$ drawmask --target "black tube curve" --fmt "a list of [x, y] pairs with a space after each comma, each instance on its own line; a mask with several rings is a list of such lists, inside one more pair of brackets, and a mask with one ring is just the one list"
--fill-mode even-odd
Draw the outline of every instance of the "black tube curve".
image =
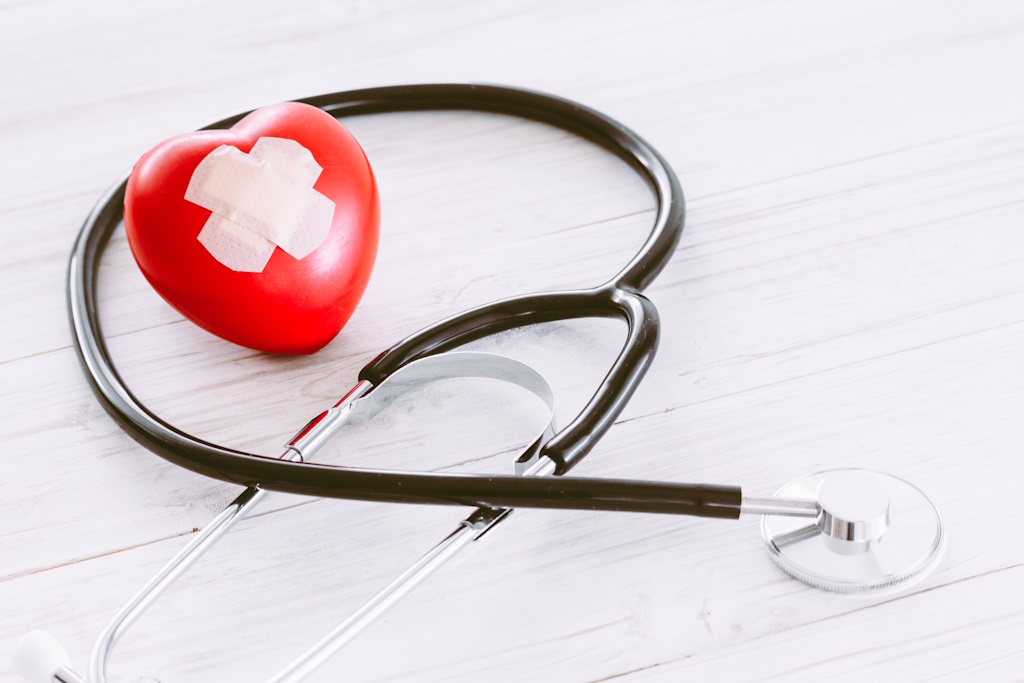
[[[360, 376], [377, 382], [409, 360], [446, 350], [500, 330], [539, 322], [591, 316], [622, 317], [628, 324], [627, 340], [618, 358], [581, 414], [543, 447], [542, 453], [555, 459], [563, 473], [579, 462], [607, 431], [646, 373], [657, 349], [658, 317], [654, 304], [639, 294], [666, 265], [680, 237], [685, 215], [682, 191], [677, 178], [661, 155], [632, 131], [594, 110], [564, 99], [531, 91], [487, 85], [440, 84], [384, 87], [322, 95], [302, 100], [338, 117], [383, 112], [461, 109], [508, 114], [548, 123], [575, 133], [613, 152], [645, 178], [659, 206], [652, 231], [638, 253], [609, 281], [593, 289], [514, 297], [451, 317], [405, 339], [366, 366]], [[223, 447], [195, 438], [160, 419], [137, 400], [117, 373], [103, 337], [96, 305], [96, 276], [102, 252], [121, 219], [127, 175], [95, 206], [75, 241], [68, 268], [68, 306], [74, 344], [89, 382], [103, 406], [132, 438], [161, 457], [193, 471], [225, 481], [306, 495], [391, 502], [639, 511], [735, 518], [739, 515], [740, 489], [733, 487], [566, 477], [546, 478], [441, 474], [351, 468], [311, 463], [292, 463]], [[246, 116], [247, 112], [214, 123], [206, 128], [226, 128]]]

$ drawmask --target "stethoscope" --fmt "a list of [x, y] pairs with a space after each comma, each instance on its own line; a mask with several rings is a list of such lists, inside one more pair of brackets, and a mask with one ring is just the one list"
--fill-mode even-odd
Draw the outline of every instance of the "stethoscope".
[[[318, 415], [289, 440], [278, 458], [240, 452], [197, 439], [160, 419], [137, 400], [118, 375], [100, 329], [95, 281], [102, 252], [121, 219], [127, 176], [103, 197], [85, 222], [72, 251], [67, 280], [68, 305], [74, 343], [90, 383], [101, 403], [130, 436], [157, 454], [192, 471], [247, 487], [148, 582], [114, 617], [94, 644], [87, 678], [73, 672], [61, 647], [49, 636], [36, 630], [22, 639], [17, 660], [22, 675], [36, 682], [103, 683], [113, 646], [142, 612], [214, 543], [271, 491], [370, 501], [473, 506], [477, 508], [453, 532], [350, 617], [268, 681], [279, 683], [300, 681], [438, 567], [520, 507], [650, 512], [736, 519], [742, 514], [762, 514], [761, 532], [770, 556], [789, 574], [812, 585], [845, 593], [892, 589], [919, 578], [938, 563], [944, 543], [943, 524], [933, 504], [919, 489], [894, 476], [868, 470], [844, 469], [822, 472], [794, 480], [770, 498], [747, 497], [738, 486], [565, 477], [593, 448], [618, 417], [652, 363], [659, 339], [659, 318], [655, 306], [641, 294], [667, 264], [682, 234], [685, 204], [678, 178], [660, 154], [635, 133], [599, 112], [567, 100], [527, 90], [493, 86], [446, 84], [384, 87], [317, 96], [302, 101], [339, 117], [398, 111], [469, 110], [506, 114], [543, 122], [574, 133], [602, 147], [628, 163], [648, 183], [657, 204], [655, 224], [639, 252], [612, 278], [593, 288], [512, 297], [460, 313], [412, 334], [374, 359], [359, 373], [358, 382], [337, 404]], [[548, 418], [529, 448], [516, 460], [514, 474], [503, 476], [410, 472], [343, 467], [310, 462], [319, 449], [346, 424], [369, 419], [409, 388], [445, 377], [478, 377], [515, 384], [546, 404]], [[501, 331], [537, 323], [585, 317], [621, 318], [627, 325], [626, 342], [602, 382], [580, 414], [559, 430], [555, 427], [553, 393], [544, 378], [523, 363], [497, 355], [454, 351], [456, 347]], [[206, 127], [226, 129], [242, 118], [245, 112]]]

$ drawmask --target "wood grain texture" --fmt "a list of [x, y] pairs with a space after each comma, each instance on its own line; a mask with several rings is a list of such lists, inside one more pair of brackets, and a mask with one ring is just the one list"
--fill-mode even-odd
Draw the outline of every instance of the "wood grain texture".
[[[29, 627], [54, 631], [81, 666], [98, 631], [118, 606], [238, 491], [162, 462], [127, 439], [92, 399], [66, 333], [63, 276], [73, 236], [97, 197], [150, 146], [171, 135], [235, 111], [320, 92], [400, 82], [465, 81], [508, 83], [556, 93], [604, 110], [652, 141], [679, 172], [688, 200], [688, 226], [674, 260], [647, 293], [663, 314], [663, 340], [655, 365], [618, 423], [578, 471], [580, 475], [737, 483], [760, 495], [805, 472], [842, 465], [881, 468], [919, 484], [939, 505], [949, 532], [948, 552], [936, 573], [900, 595], [858, 599], [815, 591], [786, 577], [762, 552], [754, 520], [730, 523], [640, 515], [522, 510], [370, 628], [311, 680], [392, 681], [902, 681], [1024, 681], [1023, 545], [1018, 538], [1024, 428], [1024, 6], [1009, 1], [727, 2], [364, 2], [82, 3], [0, 2], [0, 286], [5, 326], [0, 341], [0, 609], [0, 658]], [[217, 443], [268, 453], [352, 384], [359, 367], [395, 340], [441, 317], [510, 294], [595, 284], [614, 272], [642, 241], [653, 217], [651, 198], [625, 165], [569, 134], [502, 116], [430, 113], [346, 120], [367, 151], [380, 185], [384, 216], [381, 254], [364, 301], [339, 338], [313, 358], [275, 358], [232, 347], [185, 322], [146, 286], [120, 232], [105, 257], [100, 285], [104, 328], [125, 380], [165, 420]], [[378, 505], [273, 495], [138, 624], [114, 656], [113, 680], [250, 681], [266, 677], [356, 608], [461, 519], [462, 510]], [[445, 382], [404, 400], [383, 416], [385, 429], [353, 428], [322, 457], [356, 465], [501, 472], [535, 416], [517, 394], [480, 383]], [[575, 321], [519, 330], [473, 344], [530, 362], [553, 383], [562, 422], [581, 408], [616, 352], [623, 330], [611, 321]]]

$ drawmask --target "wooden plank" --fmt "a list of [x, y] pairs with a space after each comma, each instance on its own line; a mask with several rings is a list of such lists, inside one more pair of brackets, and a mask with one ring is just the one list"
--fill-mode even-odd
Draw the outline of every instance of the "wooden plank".
[[[1021, 566], [1011, 568], [892, 601], [885, 604], [856, 610], [840, 621], [826, 620], [761, 638], [757, 643], [726, 647], [679, 661], [655, 664], [613, 678], [623, 681], [652, 681], [716, 675], [726, 669], [737, 672], [737, 678], [753, 681], [862, 681], [866, 679], [956, 681], [982, 679], [989, 681], [1018, 681], [1024, 664], [1024, 650], [1006, 646], [1006, 640], [1024, 632], [1024, 614], [1019, 601], [1005, 599], [1016, 592], [1015, 584], [1021, 580]], [[808, 641], [812, 640], [816, 647], [808, 649]], [[819, 637], [827, 629], [829, 638]]]

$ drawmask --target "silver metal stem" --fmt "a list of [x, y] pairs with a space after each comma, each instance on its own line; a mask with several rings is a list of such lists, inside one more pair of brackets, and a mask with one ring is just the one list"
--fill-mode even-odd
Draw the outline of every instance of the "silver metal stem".
[[[317, 669], [392, 606], [459, 552], [507, 517], [511, 510], [482, 507], [476, 510], [452, 532], [367, 602], [358, 610], [309, 649], [270, 679], [267, 683], [297, 683]], [[524, 472], [522, 476], [546, 476], [555, 472], [557, 465], [547, 457], [542, 457]]]
[[73, 671], [63, 666], [53, 675], [53, 681], [56, 683], [88, 683], [85, 679], [81, 677]]
[[360, 380], [351, 391], [333, 407], [323, 412], [308, 423], [285, 446], [300, 455], [302, 460], [307, 460], [315, 453], [343, 427], [349, 420], [355, 402], [369, 392], [374, 387], [369, 381]]
[[[94, 645], [89, 663], [89, 682], [94, 683], [106, 683], [107, 663], [116, 644], [128, 629], [169, 586], [201, 557], [209, 548], [264, 499], [267, 491], [251, 486], [244, 491], [210, 522], [125, 604], [104, 628]], [[316, 452], [326, 440], [323, 435], [332, 434], [343, 425], [351, 403], [373, 388], [369, 382], [361, 381], [336, 405], [313, 420], [290, 441], [280, 459], [298, 463]], [[61, 675], [70, 676], [65, 683], [85, 683], [75, 672], [66, 669]]]
[[274, 683], [279, 683], [300, 681], [316, 669], [395, 603], [440, 567], [474, 538], [474, 530], [464, 526], [460, 526], [359, 609], [351, 616], [270, 680]]
[[783, 498], [772, 497], [768, 498], [760, 498], [743, 496], [741, 502], [741, 514], [771, 515], [816, 518], [821, 510], [817, 501], [805, 499]]
[[167, 588], [205, 553], [211, 546], [265, 497], [266, 492], [256, 488], [248, 488], [211, 521], [198, 535], [183, 548], [139, 591], [121, 608], [100, 634], [95, 644], [90, 659], [89, 676], [92, 683], [104, 683], [106, 679], [106, 668], [109, 657], [115, 645], [124, 633]]

